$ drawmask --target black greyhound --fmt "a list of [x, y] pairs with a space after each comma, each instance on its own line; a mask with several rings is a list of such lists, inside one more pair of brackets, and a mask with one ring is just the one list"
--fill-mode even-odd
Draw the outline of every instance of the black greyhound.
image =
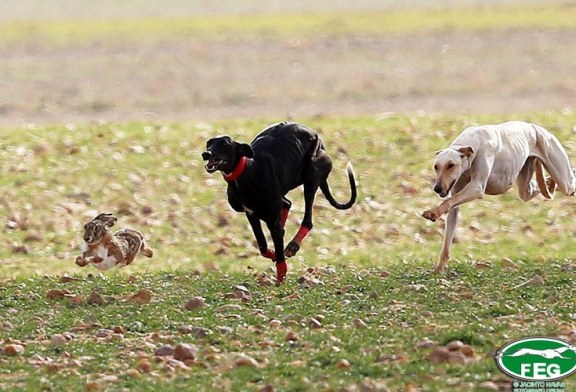
[[[209, 174], [220, 170], [228, 184], [227, 194], [229, 203], [234, 210], [245, 213], [255, 235], [260, 253], [265, 257], [272, 259], [276, 264], [278, 282], [284, 281], [287, 271], [285, 257], [295, 256], [303, 239], [312, 228], [312, 209], [316, 191], [319, 187], [331, 205], [340, 210], [348, 209], [354, 204], [356, 197], [356, 188], [354, 175], [350, 163], [347, 169], [351, 192], [350, 200], [344, 204], [338, 203], [331, 193], [327, 180], [332, 168], [332, 161], [325, 151], [323, 144], [316, 132], [308, 127], [294, 123], [280, 123], [268, 127], [257, 136], [250, 145], [237, 142], [228, 136], [213, 137], [207, 141], [206, 150], [202, 155], [203, 160], [207, 161], [205, 168]], [[292, 203], [285, 196], [288, 192], [300, 185], [304, 185], [305, 213], [299, 231], [284, 250], [284, 227]], [[270, 231], [274, 246], [274, 251], [270, 250], [262, 230], [261, 220], [265, 222]]]

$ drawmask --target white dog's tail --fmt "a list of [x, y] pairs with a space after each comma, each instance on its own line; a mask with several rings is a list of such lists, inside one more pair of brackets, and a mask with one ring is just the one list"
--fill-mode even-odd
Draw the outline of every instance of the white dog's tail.
[[552, 177], [549, 178], [549, 182], [547, 183], [544, 177], [543, 170], [543, 165], [540, 159], [536, 159], [535, 166], [536, 164], [535, 170], [536, 178], [539, 189], [542, 195], [547, 199], [552, 199], [556, 189], [556, 184]]

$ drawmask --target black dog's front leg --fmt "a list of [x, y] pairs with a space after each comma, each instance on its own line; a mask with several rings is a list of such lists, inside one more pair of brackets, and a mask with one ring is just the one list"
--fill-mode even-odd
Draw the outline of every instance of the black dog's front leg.
[[267, 242], [262, 229], [260, 219], [254, 215], [249, 213], [245, 213], [255, 236], [258, 246], [261, 255], [274, 261], [276, 258], [275, 254], [272, 250], [268, 249]]
[[281, 225], [280, 219], [276, 219], [273, 223], [266, 222], [271, 234], [273, 240], [275, 252], [275, 258], [277, 274], [277, 281], [280, 283], [284, 281], [286, 277], [287, 271], [287, 266], [283, 249], [284, 249], [284, 230]]

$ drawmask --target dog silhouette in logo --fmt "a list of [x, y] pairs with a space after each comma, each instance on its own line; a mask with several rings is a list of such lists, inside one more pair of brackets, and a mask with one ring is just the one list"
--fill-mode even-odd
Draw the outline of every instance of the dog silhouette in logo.
[[[526, 348], [519, 349], [519, 350], [512, 354], [506, 355], [504, 356], [513, 357], [517, 357], [529, 355], [536, 355], [541, 356], [548, 359], [556, 358], [567, 359], [571, 359], [561, 355], [566, 351], [571, 350], [576, 353], [576, 347], [571, 346], [569, 347], [560, 347], [556, 349], [552, 349], [538, 350]], [[499, 355], [502, 357], [502, 354]]]

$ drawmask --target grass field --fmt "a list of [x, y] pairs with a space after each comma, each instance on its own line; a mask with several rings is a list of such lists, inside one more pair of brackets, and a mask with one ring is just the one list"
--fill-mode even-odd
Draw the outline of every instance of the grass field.
[[[559, 137], [573, 161], [576, 156], [575, 8], [568, 4], [438, 9], [430, 6], [395, 10], [362, 0], [348, 13], [340, 2], [288, 13], [273, 12], [255, 0], [244, 4], [241, 10], [225, 8], [191, 12], [178, 0], [159, 18], [148, 6], [107, 8], [104, 1], [89, 14], [75, 2], [63, 17], [39, 4], [26, 20], [20, 12], [28, 6], [12, 0], [0, 5], [12, 19], [0, 18], [0, 83], [0, 213], [0, 390], [105, 391], [199, 390], [264, 391], [510, 391], [513, 382], [497, 369], [493, 357], [495, 350], [514, 339], [534, 335], [558, 336], [576, 344], [576, 298], [573, 235], [576, 231], [574, 198], [559, 195], [552, 201], [520, 202], [514, 191], [464, 205], [447, 273], [437, 276], [429, 274], [439, 255], [443, 226], [421, 219], [421, 212], [440, 202], [432, 190], [434, 152], [447, 145], [465, 126], [519, 119], [540, 123]], [[246, 219], [229, 208], [221, 175], [207, 175], [200, 157], [207, 137], [225, 133], [248, 143], [267, 124], [289, 118], [318, 129], [335, 165], [329, 181], [338, 200], [348, 200], [346, 162], [352, 161], [358, 179], [358, 203], [349, 211], [335, 211], [319, 193], [314, 210], [314, 227], [297, 256], [289, 260], [288, 282], [275, 287], [271, 262], [259, 256]], [[73, 264], [80, 250], [83, 223], [104, 211], [117, 213], [119, 226], [140, 229], [155, 252], [153, 259], [139, 258], [129, 267], [104, 273]], [[300, 189], [288, 195], [294, 204], [285, 237], [294, 236], [304, 212]], [[573, 376], [567, 380], [566, 392], [576, 388]]]
[[[336, 165], [330, 182], [340, 200], [347, 198], [344, 168], [348, 159], [354, 163], [359, 182], [359, 202], [350, 212], [335, 212], [320, 195], [315, 210], [315, 228], [297, 257], [291, 259], [288, 283], [280, 287], [268, 286], [272, 265], [258, 256], [245, 218], [227, 208], [222, 178], [205, 174], [199, 157], [207, 136], [223, 132], [248, 141], [266, 123], [261, 121], [231, 121], [209, 124], [144, 125], [140, 124], [6, 130], [1, 150], [4, 174], [1, 180], [3, 212], [8, 221], [2, 231], [2, 335], [5, 347], [21, 343], [27, 350], [14, 358], [3, 354], [0, 387], [19, 386], [26, 390], [95, 388], [152, 390], [160, 384], [172, 391], [195, 380], [201, 390], [259, 390], [269, 385], [278, 390], [332, 390], [346, 387], [399, 390], [468, 390], [510, 385], [494, 366], [493, 351], [511, 339], [529, 335], [555, 335], [574, 340], [573, 238], [573, 199], [562, 196], [553, 201], [520, 202], [513, 193], [464, 206], [453, 260], [445, 277], [428, 275], [439, 251], [442, 227], [420, 219], [420, 212], [438, 202], [430, 188], [432, 152], [448, 143], [465, 125], [501, 120], [495, 117], [457, 118], [424, 115], [381, 118], [307, 119], [307, 123], [320, 131]], [[141, 229], [156, 252], [154, 259], [139, 259], [127, 269], [102, 276], [94, 270], [78, 268], [73, 261], [79, 252], [81, 225], [102, 210], [120, 214], [120, 225]], [[529, 118], [556, 132], [571, 154], [575, 147], [569, 140], [576, 115], [551, 113]], [[182, 342], [197, 345], [196, 359], [183, 362], [153, 355], [164, 343], [173, 347]], [[299, 192], [293, 192], [294, 209], [287, 226], [288, 237], [298, 226], [303, 204]], [[455, 339], [466, 344], [464, 357], [444, 358], [442, 348]], [[208, 305], [197, 311], [183, 310], [187, 300], [201, 295]], [[153, 296], [137, 304], [130, 297], [142, 289]], [[97, 292], [107, 301], [103, 306], [88, 304]], [[236, 285], [244, 285], [250, 293], [234, 294]], [[535, 274], [545, 279], [532, 287]]]
[[[21, 279], [3, 285], [1, 298], [4, 345], [25, 345], [24, 353], [15, 357], [1, 355], [0, 388], [7, 390], [128, 390], [151, 391], [160, 388], [169, 391], [194, 387], [198, 391], [220, 390], [253, 391], [361, 390], [366, 391], [472, 391], [509, 390], [511, 383], [496, 367], [493, 356], [497, 349], [514, 338], [533, 335], [552, 335], [574, 340], [574, 264], [563, 259], [545, 263], [534, 261], [495, 264], [492, 268], [481, 269], [471, 264], [463, 264], [451, 269], [448, 277], [433, 277], [428, 274], [429, 265], [413, 262], [361, 268], [342, 266], [315, 267], [292, 275], [288, 283], [280, 287], [259, 286], [257, 273], [166, 273], [83, 277], [70, 281], [58, 277]], [[175, 360], [167, 353], [181, 343], [195, 345], [195, 354]], [[185, 306], [193, 297], [202, 297], [206, 305], [187, 311]], [[545, 276], [543, 286], [523, 285], [534, 275]], [[572, 390], [576, 384], [569, 378], [566, 391]], [[446, 347], [452, 347], [452, 354], [447, 354]]]

